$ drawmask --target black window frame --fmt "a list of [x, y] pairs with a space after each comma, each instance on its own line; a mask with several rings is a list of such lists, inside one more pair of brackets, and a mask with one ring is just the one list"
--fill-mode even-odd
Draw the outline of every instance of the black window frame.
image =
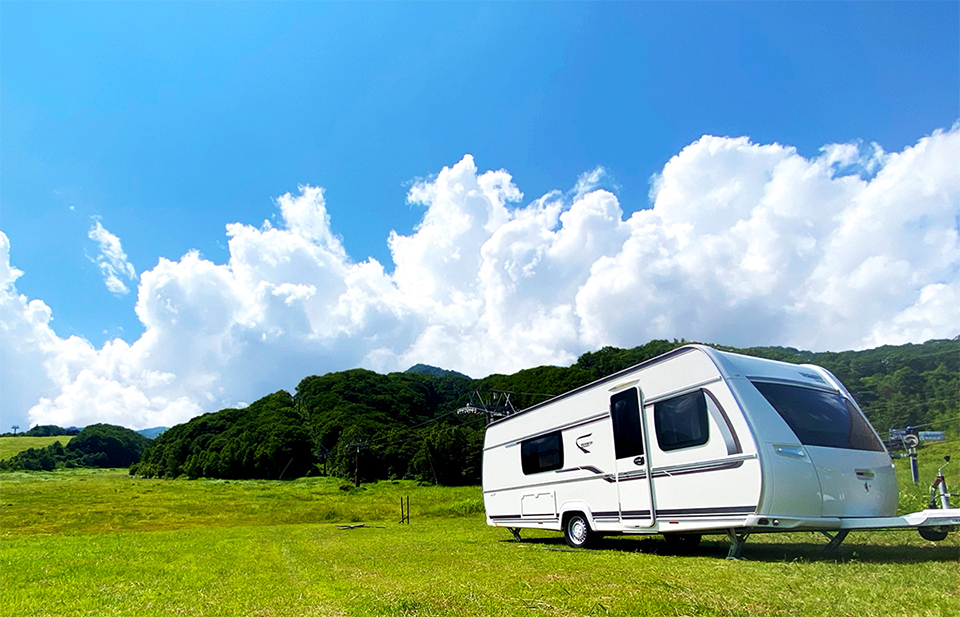
[[521, 441], [520, 445], [521, 467], [524, 475], [531, 475], [561, 469], [563, 466], [564, 454], [563, 450], [562, 430], [549, 433]]
[[[667, 452], [696, 447], [708, 444], [710, 437], [710, 421], [706, 392], [702, 388], [655, 402], [654, 405], [654, 426], [658, 444], [662, 451]], [[688, 431], [684, 438], [678, 438], [678, 423], [676, 419], [679, 406], [687, 405], [697, 396], [699, 401], [695, 406], [695, 416], [687, 413], [686, 417], [695, 418], [700, 432], [695, 435], [693, 431]], [[688, 429], [694, 425], [688, 425]]]

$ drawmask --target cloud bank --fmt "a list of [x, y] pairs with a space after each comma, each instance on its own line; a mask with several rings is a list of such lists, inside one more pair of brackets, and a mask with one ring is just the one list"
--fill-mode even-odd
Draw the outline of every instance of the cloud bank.
[[[407, 201], [423, 207], [423, 218], [411, 235], [392, 233], [388, 240], [395, 267], [391, 273], [375, 260], [352, 262], [332, 228], [322, 188], [307, 186], [277, 199], [281, 224], [227, 224], [230, 260], [218, 265], [191, 251], [177, 261], [163, 260], [140, 276], [136, 311], [146, 330], [132, 345], [117, 339], [98, 349], [79, 337], [58, 338], [49, 327], [51, 311], [40, 299], [29, 300], [17, 292], [7, 238], [0, 232], [0, 325], [3, 335], [0, 381], [6, 418], [28, 410], [30, 422], [78, 426], [102, 420], [137, 428], [178, 423], [200, 413], [253, 400], [282, 387], [292, 389], [303, 376], [359, 366], [390, 372], [423, 362], [478, 376], [543, 364], [569, 364], [582, 352], [608, 345], [632, 347], [654, 338], [683, 338], [737, 345], [777, 344], [817, 350], [859, 348], [956, 336], [960, 331], [960, 127], [935, 132], [900, 152], [886, 153], [874, 145], [832, 144], [810, 159], [788, 146], [755, 144], [746, 138], [704, 136], [673, 157], [653, 180], [649, 206], [626, 217], [616, 194], [598, 187], [604, 171], [585, 172], [567, 193], [555, 192], [527, 201], [506, 170], [479, 171], [471, 155], [410, 188]], [[105, 274], [130, 276], [118, 239], [97, 224], [90, 236], [101, 243]]]

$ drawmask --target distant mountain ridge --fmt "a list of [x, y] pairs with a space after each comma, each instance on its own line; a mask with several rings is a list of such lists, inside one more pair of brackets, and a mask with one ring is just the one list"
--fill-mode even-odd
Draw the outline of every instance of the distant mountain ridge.
[[436, 377], [453, 376], [471, 380], [472, 378], [462, 373], [450, 370], [448, 370], [425, 364], [419, 363], [404, 371], [406, 373], [414, 373], [418, 374], [431, 375]]
[[145, 437], [149, 439], [154, 439], [160, 435], [170, 427], [161, 426], [159, 427], [155, 427], [143, 429], [136, 431], [136, 432]]

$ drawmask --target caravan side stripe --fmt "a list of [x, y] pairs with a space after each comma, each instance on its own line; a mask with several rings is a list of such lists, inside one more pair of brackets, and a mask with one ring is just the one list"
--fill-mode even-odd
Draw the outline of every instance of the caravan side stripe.
[[604, 474], [570, 479], [563, 479], [547, 482], [538, 483], [519, 486], [513, 486], [484, 490], [483, 494], [497, 493], [503, 491], [516, 491], [555, 485], [560, 484], [565, 484], [579, 482], [601, 480], [611, 483], [615, 482], [614, 474]]
[[754, 514], [758, 506], [733, 506], [731, 507], [697, 508], [675, 509], [657, 509], [656, 513], [658, 518], [672, 518], [674, 519], [681, 518], [727, 517], [730, 515], [739, 515]]
[[739, 456], [685, 464], [662, 467], [653, 469], [653, 476], [658, 477], [676, 475], [681, 475], [685, 473], [695, 473], [740, 467], [745, 461], [758, 458], [756, 454], [748, 454]]
[[743, 464], [743, 460], [726, 463], [704, 465], [699, 467], [668, 471], [669, 470], [657, 470], [652, 474], [654, 478], [667, 477], [701, 473], [733, 469], [740, 468]]
[[556, 516], [539, 516], [529, 515], [525, 516], [519, 515], [491, 515], [489, 518], [493, 521], [500, 523], [521, 522], [535, 522], [539, 523], [548, 522], [556, 522], [560, 519]]

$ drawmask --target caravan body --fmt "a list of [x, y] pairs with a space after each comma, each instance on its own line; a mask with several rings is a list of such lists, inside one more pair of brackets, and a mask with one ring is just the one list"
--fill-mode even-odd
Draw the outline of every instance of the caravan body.
[[898, 490], [892, 461], [883, 444], [843, 385], [824, 368], [759, 359], [691, 344], [489, 424], [484, 440], [483, 493], [488, 525], [563, 530], [571, 544], [578, 545], [591, 534], [630, 533], [695, 534], [800, 530], [833, 530], [906, 526], [896, 515]]

